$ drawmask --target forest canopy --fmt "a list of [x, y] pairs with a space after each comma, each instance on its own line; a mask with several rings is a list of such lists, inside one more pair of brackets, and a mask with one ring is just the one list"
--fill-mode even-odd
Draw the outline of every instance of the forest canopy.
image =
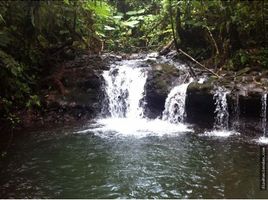
[[102, 51], [120, 53], [146, 52], [152, 50], [160, 52], [167, 44], [171, 49], [175, 38], [177, 46], [197, 60], [215, 69], [239, 70], [246, 67], [257, 67], [261, 69], [268, 68], [268, 50], [266, 46], [268, 17], [267, 19], [268, 5], [267, 1], [216, 0], [212, 1], [198, 0], [134, 0], [81, 0], [73, 1], [69, 0], [55, 1], [44, 0], [40, 1], [14, 1], [9, 0], [0, 2], [0, 85], [0, 114], [13, 122], [16, 118], [12, 111], [23, 107], [30, 108], [40, 106], [39, 90], [41, 81], [49, 75], [62, 63], [82, 53], [91, 54], [98, 54]]

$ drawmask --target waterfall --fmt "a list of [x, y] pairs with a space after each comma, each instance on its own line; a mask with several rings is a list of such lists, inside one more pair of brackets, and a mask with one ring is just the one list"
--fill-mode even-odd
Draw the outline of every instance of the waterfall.
[[106, 96], [108, 104], [108, 111], [112, 118], [142, 118], [144, 114], [143, 113], [143, 108], [144, 100], [143, 102], [144, 92], [144, 87], [146, 82], [147, 76], [147, 72], [144, 68], [136, 67], [137, 61], [135, 60], [128, 60], [130, 61], [125, 61], [121, 63], [123, 65], [118, 65], [112, 66], [110, 70], [103, 72], [103, 77], [105, 81], [105, 88]]
[[256, 140], [259, 143], [264, 144], [268, 144], [268, 139], [266, 131], [268, 130], [266, 130], [267, 116], [267, 94], [263, 94], [261, 100], [261, 122], [262, 134], [264, 135]]
[[127, 136], [144, 137], [151, 135], [161, 136], [171, 134], [179, 134], [193, 131], [182, 123], [174, 123], [183, 121], [184, 114], [185, 100], [187, 87], [189, 83], [175, 87], [170, 93], [166, 102], [166, 108], [163, 119], [149, 119], [144, 116], [145, 96], [145, 87], [147, 79], [149, 66], [144, 59], [134, 59], [132, 60], [125, 60], [117, 62], [110, 67], [110, 70], [104, 71], [102, 75], [104, 80], [104, 88], [105, 96], [103, 106], [103, 113], [106, 118], [99, 118], [85, 130], [75, 132], [78, 133], [84, 133], [93, 132], [101, 137], [105, 137], [113, 135]]
[[215, 109], [215, 113], [216, 113], [213, 130], [209, 132], [206, 131], [203, 135], [205, 136], [222, 137], [228, 137], [232, 135], [240, 135], [240, 133], [235, 131], [230, 131], [229, 128], [229, 116], [227, 100], [227, 94], [229, 94], [229, 91], [222, 87], [218, 87], [213, 97], [213, 98], [215, 101], [216, 108]]
[[173, 88], [168, 95], [168, 96], [165, 102], [165, 108], [162, 114], [162, 120], [165, 120], [170, 122], [173, 123], [183, 122], [183, 121], [185, 117], [185, 106], [186, 94], [188, 86], [192, 81], [190, 81], [190, 82], [179, 85]]
[[262, 127], [263, 137], [266, 137], [266, 127], [267, 117], [266, 119], [267, 115], [267, 94], [263, 94], [262, 99], [261, 97], [262, 107], [261, 115], [262, 121]]
[[217, 129], [221, 129], [228, 130], [229, 126], [228, 127], [229, 121], [229, 116], [227, 100], [227, 94], [229, 93], [226, 89], [222, 87], [218, 87], [213, 97], [214, 98], [216, 102], [215, 103], [216, 107], [215, 111], [216, 115], [214, 124], [214, 128]]

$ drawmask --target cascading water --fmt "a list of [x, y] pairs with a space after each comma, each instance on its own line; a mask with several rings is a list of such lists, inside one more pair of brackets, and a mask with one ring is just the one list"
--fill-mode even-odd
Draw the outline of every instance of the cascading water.
[[183, 122], [185, 117], [185, 106], [186, 94], [188, 86], [192, 81], [189, 82], [184, 84], [182, 84], [177, 86], [172, 89], [168, 95], [168, 96], [165, 102], [165, 109], [163, 112], [162, 116], [162, 120], [165, 120], [170, 122], [173, 123]]
[[215, 119], [214, 126], [215, 129], [219, 129], [228, 130], [229, 118], [228, 106], [227, 101], [227, 94], [229, 93], [226, 89], [222, 87], [218, 87], [213, 97], [216, 102], [216, 107], [215, 111], [216, 115]]
[[108, 99], [108, 108], [109, 112], [113, 118], [124, 118], [122, 117], [131, 118], [143, 118], [143, 107], [144, 87], [146, 82], [147, 76], [147, 71], [143, 68], [135, 67], [133, 61], [126, 61], [121, 65], [113, 67], [108, 71], [104, 71], [103, 76], [105, 83], [105, 89], [106, 95]]
[[261, 99], [262, 110], [261, 111], [261, 124], [263, 135], [263, 136], [258, 139], [258, 142], [261, 143], [268, 144], [268, 140], [266, 127], [267, 123], [267, 94], [263, 94], [262, 98]]
[[205, 134], [203, 135], [210, 136], [227, 137], [231, 135], [239, 135], [239, 133], [234, 131], [229, 131], [229, 116], [227, 100], [227, 95], [230, 92], [223, 87], [218, 87], [214, 94], [213, 98], [215, 101], [216, 108], [215, 111], [216, 114], [214, 124], [214, 130], [210, 132], [205, 132]]
[[261, 114], [262, 120], [262, 125], [263, 137], [266, 137], [266, 126], [267, 118], [266, 120], [267, 112], [267, 94], [264, 94], [262, 97], [261, 101], [262, 103], [262, 110]]

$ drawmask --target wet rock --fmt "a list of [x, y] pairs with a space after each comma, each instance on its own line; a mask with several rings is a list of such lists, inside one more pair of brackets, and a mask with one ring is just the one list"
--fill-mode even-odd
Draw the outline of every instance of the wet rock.
[[145, 115], [151, 118], [156, 118], [156, 117], [161, 115], [164, 108], [165, 101], [167, 97], [168, 94], [176, 82], [180, 77], [180, 71], [174, 66], [166, 64], [153, 64], [148, 72], [148, 76], [147, 81], [145, 88], [145, 100], [147, 104], [146, 103]]
[[122, 60], [122, 56], [109, 53], [106, 53], [102, 55], [103, 60], [107, 63], [112, 63], [116, 61], [121, 61]]
[[[101, 75], [103, 70], [107, 69], [108, 61], [99, 56], [92, 56], [84, 55], [66, 64], [67, 67], [62, 79], [62, 82], [67, 92], [63, 95], [56, 91], [43, 91], [44, 95], [42, 102], [44, 106], [43, 121], [47, 123], [58, 123], [74, 121], [82, 119], [89, 119], [96, 116], [100, 112], [101, 108], [102, 96], [102, 85], [103, 79]], [[119, 58], [109, 57], [111, 61]], [[108, 56], [105, 57], [108, 59]]]
[[[215, 98], [213, 100], [214, 88], [218, 86], [222, 86], [222, 81], [221, 83], [214, 80], [209, 80], [203, 84], [193, 83], [190, 84], [187, 90], [186, 107], [186, 112], [187, 116], [186, 121], [190, 123], [197, 124], [201, 126], [208, 126], [205, 128], [212, 128], [214, 120], [215, 114]], [[227, 98], [229, 114], [231, 120], [234, 116], [234, 110], [236, 109], [240, 110], [239, 116], [246, 119], [248, 118], [257, 121], [259, 121], [261, 114], [261, 100], [262, 96], [265, 92], [264, 88], [261, 87], [257, 84], [251, 81], [245, 84], [245, 83], [234, 84], [234, 82], [224, 86], [231, 88]], [[255, 122], [254, 124], [247, 124], [247, 133], [250, 130], [260, 129], [260, 124], [257, 126]], [[238, 108], [235, 107], [238, 95], [239, 99]], [[232, 89], [231, 85], [235, 86]]]
[[167, 58], [172, 59], [177, 59], [179, 57], [177, 51], [175, 50], [171, 50], [166, 56]]
[[213, 124], [214, 119], [215, 103], [213, 99], [213, 86], [210, 81], [210, 83], [209, 83], [204, 84], [192, 83], [188, 86], [187, 92], [186, 105], [186, 121], [190, 123], [195, 123], [200, 125], [205, 124], [210, 124], [211, 127]]

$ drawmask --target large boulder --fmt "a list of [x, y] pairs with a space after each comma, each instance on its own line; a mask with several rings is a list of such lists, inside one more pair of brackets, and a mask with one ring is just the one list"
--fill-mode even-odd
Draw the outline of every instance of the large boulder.
[[79, 120], [83, 119], [87, 120], [92, 118], [99, 114], [101, 110], [102, 106], [102, 101], [103, 97], [102, 86], [103, 81], [102, 74], [103, 70], [108, 69], [109, 62], [119, 58], [110, 57], [106, 55], [102, 57], [98, 56], [83, 55], [78, 57], [72, 61], [66, 63], [65, 71], [62, 78], [60, 80], [64, 87], [66, 92], [62, 94], [58, 91], [52, 88], [53, 89], [43, 91], [44, 95], [43, 101], [44, 105], [43, 120], [49, 122], [65, 122]]
[[170, 64], [152, 63], [151, 68], [148, 72], [148, 76], [147, 81], [145, 88], [145, 96], [146, 106], [145, 113], [147, 117], [151, 118], [155, 118], [161, 115], [164, 109], [165, 101], [167, 97], [168, 94], [175, 84], [178, 83], [181, 73], [175, 66]]

